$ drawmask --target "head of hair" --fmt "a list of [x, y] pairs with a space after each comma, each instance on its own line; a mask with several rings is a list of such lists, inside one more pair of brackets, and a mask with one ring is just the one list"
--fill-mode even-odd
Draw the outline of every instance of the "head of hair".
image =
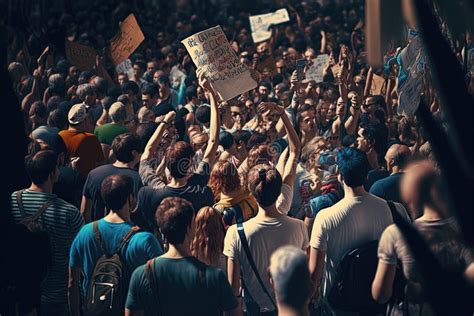
[[226, 150], [230, 148], [231, 148], [234, 143], [234, 139], [231, 133], [230, 133], [226, 131], [221, 131], [219, 135], [219, 145], [221, 145], [225, 151]]
[[105, 205], [107, 209], [114, 211], [119, 211], [126, 203], [128, 199], [133, 193], [133, 180], [130, 176], [122, 174], [114, 174], [104, 179], [101, 184], [101, 196]]
[[259, 204], [264, 207], [267, 207], [275, 203], [277, 199], [281, 192], [282, 178], [279, 172], [274, 168], [267, 164], [259, 164], [254, 167], [249, 171], [248, 176], [248, 189], [251, 193], [256, 199]]
[[143, 152], [147, 143], [155, 131], [157, 127], [157, 123], [153, 122], [142, 122], [137, 125], [136, 132], [137, 136], [141, 139], [142, 148], [141, 146], [141, 152]]
[[79, 99], [83, 102], [85, 101], [87, 96], [89, 95], [93, 95], [95, 92], [94, 88], [91, 84], [87, 83], [86, 83], [79, 85], [76, 91], [76, 93]]
[[223, 250], [224, 240], [225, 233], [221, 214], [215, 209], [211, 207], [204, 207], [200, 209], [195, 218], [195, 236], [191, 243], [191, 253], [199, 260], [209, 265], [213, 265], [217, 263]]
[[312, 157], [313, 157], [323, 150], [324, 140], [325, 139], [321, 136], [316, 136], [304, 146], [301, 154], [300, 161], [304, 166]]
[[52, 110], [49, 114], [47, 121], [47, 125], [50, 127], [55, 127], [59, 129], [60, 131], [63, 130], [67, 129], [68, 125], [67, 115], [63, 111], [59, 109]]
[[248, 143], [252, 135], [252, 133], [246, 130], [238, 130], [233, 133], [232, 134], [236, 143], [238, 144], [242, 141], [245, 145], [245, 147]]
[[133, 151], [136, 151], [137, 153], [141, 152], [142, 146], [141, 140], [136, 134], [130, 133], [125, 133], [116, 136], [113, 141], [111, 147], [114, 154], [117, 160], [121, 162], [126, 163], [133, 161], [134, 158]]
[[127, 93], [130, 91], [131, 91], [133, 95], [138, 95], [139, 91], [139, 87], [138, 84], [133, 81], [129, 80], [123, 84], [122, 89], [123, 93]]
[[26, 170], [32, 182], [37, 185], [40, 185], [47, 181], [48, 177], [55, 171], [58, 165], [58, 158], [56, 154], [51, 150], [43, 150], [26, 156], [24, 161]]
[[282, 302], [297, 309], [303, 308], [310, 298], [311, 292], [310, 274], [308, 266], [308, 261], [307, 257], [303, 251], [293, 246], [283, 246], [276, 250], [272, 255], [270, 259], [269, 271], [272, 278], [276, 296], [278, 301]]
[[107, 94], [108, 90], [108, 83], [106, 79], [98, 76], [93, 79], [93, 83], [92, 84], [97, 94], [103, 96]]
[[231, 192], [235, 191], [241, 188], [241, 180], [238, 172], [234, 164], [226, 160], [219, 160], [214, 166], [211, 172], [209, 180], [209, 186], [213, 193], [216, 200], [220, 200], [220, 194], [222, 193], [227, 194]]
[[173, 178], [178, 179], [185, 177], [188, 173], [188, 171], [192, 164], [192, 160], [195, 154], [192, 145], [186, 142], [182, 141], [178, 141], [168, 149], [166, 153], [166, 157], [167, 167], [170, 173]]
[[27, 72], [25, 68], [22, 63], [17, 62], [13, 62], [8, 65], [8, 70], [10, 74], [14, 80], [20, 80], [21, 77], [27, 75]]
[[202, 124], [206, 124], [210, 122], [210, 107], [206, 105], [202, 105], [196, 109], [195, 114], [196, 119], [198, 123]]
[[49, 78], [48, 82], [48, 86], [49, 90], [52, 95], [56, 95], [62, 97], [65, 95], [66, 91], [66, 84], [64, 79], [61, 74], [57, 73], [58, 74], [52, 74]]
[[344, 181], [346, 185], [353, 188], [361, 186], [365, 183], [370, 167], [367, 157], [365, 153], [357, 149], [353, 148], [343, 148], [338, 151], [337, 158], [337, 164], [339, 172]]
[[249, 154], [247, 160], [248, 168], [250, 169], [255, 166], [259, 164], [267, 163], [272, 162], [274, 158], [275, 152], [274, 148], [270, 145], [264, 144], [262, 144], [252, 148], [249, 152]]
[[127, 116], [126, 108], [125, 105], [120, 102], [114, 102], [110, 107], [109, 111], [109, 115], [112, 121], [115, 122], [122, 122], [126, 120]]
[[256, 146], [262, 144], [266, 143], [267, 139], [267, 137], [265, 134], [257, 132], [254, 132], [250, 137], [247, 143], [246, 150], [249, 151]]
[[161, 232], [169, 243], [175, 245], [183, 244], [186, 234], [192, 223], [194, 216], [194, 212], [192, 204], [187, 200], [177, 197], [168, 197], [163, 199], [156, 211], [155, 216]]
[[158, 90], [155, 85], [151, 84], [147, 84], [142, 87], [141, 92], [142, 95], [148, 95], [152, 98], [153, 98], [157, 95], [158, 91]]

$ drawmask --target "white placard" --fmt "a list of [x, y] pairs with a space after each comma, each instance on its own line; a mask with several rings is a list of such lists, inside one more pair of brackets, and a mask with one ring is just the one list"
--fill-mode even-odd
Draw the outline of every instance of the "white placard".
[[261, 15], [249, 16], [250, 23], [253, 41], [256, 43], [261, 42], [267, 40], [271, 37], [271, 31], [268, 30], [268, 27], [273, 24], [274, 25], [290, 21], [290, 18], [287, 9], [280, 9], [272, 13], [262, 14]]

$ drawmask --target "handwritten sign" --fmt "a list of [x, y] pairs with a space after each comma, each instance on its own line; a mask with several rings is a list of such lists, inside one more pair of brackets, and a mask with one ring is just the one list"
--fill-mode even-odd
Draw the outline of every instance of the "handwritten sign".
[[250, 72], [246, 66], [241, 64], [236, 54], [231, 47], [225, 35], [220, 26], [216, 26], [188, 37], [182, 41], [196, 66], [203, 69], [213, 88], [222, 101], [226, 101], [234, 97], [257, 87], [257, 83], [252, 78]]
[[79, 69], [84, 71], [85, 70], [90, 70], [94, 68], [97, 53], [94, 48], [84, 45], [72, 42], [66, 42], [65, 45], [66, 56], [69, 61]]
[[267, 30], [269, 26], [279, 24], [290, 21], [290, 18], [287, 9], [281, 9], [271, 13], [263, 14], [259, 15], [251, 16], [249, 18], [252, 34], [252, 36], [254, 43], [261, 42], [267, 40], [271, 37], [271, 31]]
[[370, 92], [371, 95], [378, 95], [382, 94], [382, 89], [384, 85], [385, 81], [385, 79], [384, 78], [378, 75], [374, 74], [372, 78], [372, 80]]
[[327, 67], [329, 60], [329, 55], [325, 54], [321, 54], [316, 57], [316, 58], [312, 60], [312, 64], [309, 68], [306, 73], [306, 79], [313, 80], [317, 83], [319, 83], [323, 81], [323, 72], [326, 67]]
[[144, 36], [140, 28], [134, 15], [131, 14], [121, 23], [119, 32], [115, 36], [110, 43], [110, 52], [111, 58], [115, 65], [119, 64], [128, 58], [138, 47], [144, 40]]
[[132, 67], [132, 63], [130, 59], [126, 59], [115, 67], [117, 75], [119, 73], [123, 73], [128, 75], [130, 78]]

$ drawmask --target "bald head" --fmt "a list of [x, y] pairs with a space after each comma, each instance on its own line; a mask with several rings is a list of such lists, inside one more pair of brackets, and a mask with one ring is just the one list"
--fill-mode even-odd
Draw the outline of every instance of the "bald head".
[[412, 154], [408, 146], [400, 144], [393, 144], [387, 151], [385, 156], [385, 160], [387, 164], [387, 169], [392, 173], [402, 172], [405, 167], [410, 160]]

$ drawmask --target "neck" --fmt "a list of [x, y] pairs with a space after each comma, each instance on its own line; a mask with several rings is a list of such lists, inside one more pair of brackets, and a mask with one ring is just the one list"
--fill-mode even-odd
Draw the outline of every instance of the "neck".
[[439, 220], [444, 218], [439, 210], [434, 207], [429, 205], [425, 205], [423, 209], [423, 215], [419, 219], [431, 221], [435, 220]]
[[273, 204], [267, 207], [263, 207], [259, 205], [259, 209], [258, 213], [256, 217], [263, 218], [276, 218], [281, 216], [283, 215], [279, 212], [278, 211], [276, 207], [276, 203]]
[[354, 187], [354, 188], [347, 186], [344, 182], [344, 197], [353, 197], [364, 196], [368, 194], [366, 190], [365, 190], [363, 186]]
[[397, 166], [394, 166], [391, 171], [391, 175], [398, 173], [403, 172], [403, 170]]
[[113, 163], [113, 167], [114, 166], [118, 168], [127, 168], [132, 169], [134, 168], [136, 164], [135, 160], [131, 160], [133, 161], [127, 163], [121, 162], [117, 160], [117, 161]]
[[278, 314], [280, 315], [291, 316], [309, 316], [309, 313], [307, 308], [303, 308], [297, 309], [293, 307], [287, 305], [279, 301], [277, 301], [278, 310]]
[[175, 258], [175, 259], [187, 257], [191, 256], [191, 254], [189, 248], [189, 244], [190, 243], [185, 240], [182, 244], [177, 245], [169, 244], [169, 250], [162, 256], [164, 257], [171, 258]]
[[51, 182], [49, 180], [47, 181], [46, 181], [42, 184], [39, 185], [32, 183], [30, 187], [28, 188], [30, 191], [47, 193], [51, 194], [53, 190], [53, 186]]
[[108, 221], [106, 222], [116, 223], [120, 223], [127, 222], [131, 223], [130, 214], [129, 210], [125, 208], [123, 210], [115, 211], [110, 211], [108, 215], [104, 217], [104, 220]]
[[188, 178], [186, 177], [185, 177], [178, 179], [174, 178], [173, 177], [168, 185], [170, 187], [181, 187], [187, 184]]

